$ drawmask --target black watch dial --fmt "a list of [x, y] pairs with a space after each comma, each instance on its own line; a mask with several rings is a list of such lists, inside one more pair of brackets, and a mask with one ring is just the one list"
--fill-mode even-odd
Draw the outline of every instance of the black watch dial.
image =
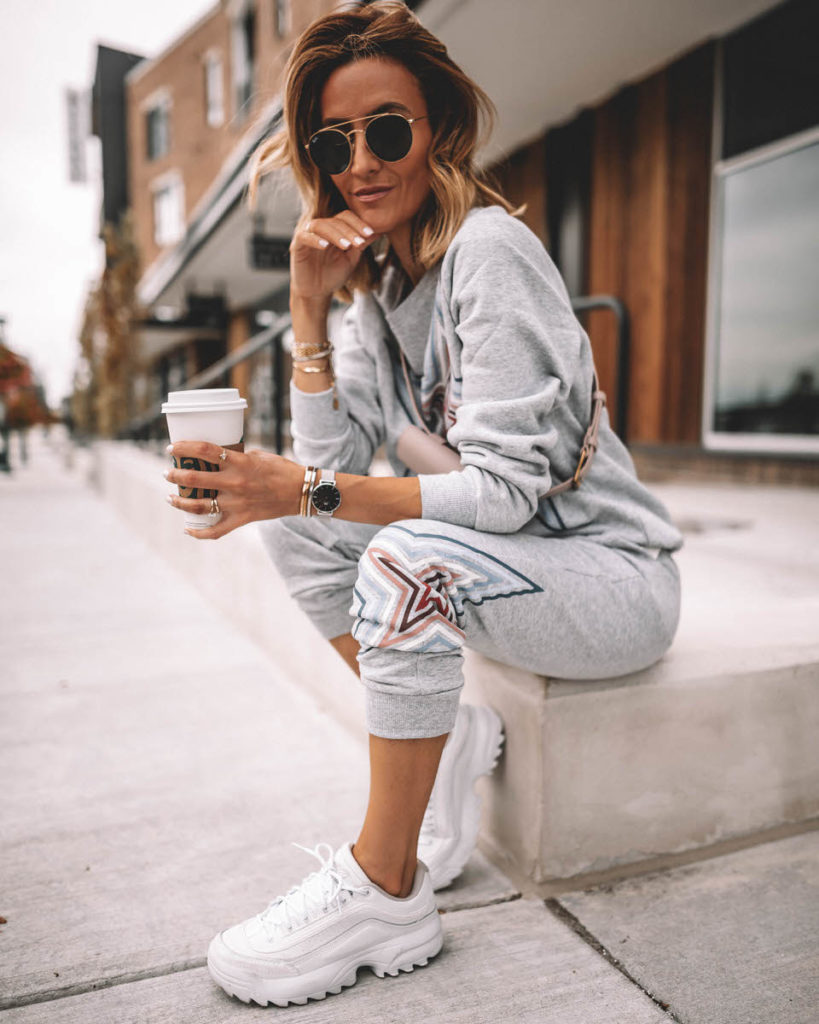
[[339, 508], [341, 501], [341, 495], [336, 485], [329, 482], [322, 482], [316, 486], [312, 494], [312, 503], [315, 510], [320, 513], [326, 514], [330, 514], [334, 512]]

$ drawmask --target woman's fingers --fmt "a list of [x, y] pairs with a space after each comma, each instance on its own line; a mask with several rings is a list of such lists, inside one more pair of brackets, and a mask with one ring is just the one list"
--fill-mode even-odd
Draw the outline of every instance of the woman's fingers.
[[[294, 514], [298, 507], [304, 473], [303, 467], [272, 453], [256, 450], [245, 452], [227, 451], [225, 460], [220, 459], [224, 449], [204, 442], [179, 442], [167, 448], [182, 466], [168, 469], [164, 474], [167, 481], [178, 486], [182, 492], [168, 494], [167, 501], [176, 509], [199, 516], [219, 511], [223, 519], [201, 534], [203, 539], [214, 539], [250, 522]], [[186, 462], [201, 466], [206, 461], [220, 470], [218, 474], [201, 469], [188, 468]]]
[[[199, 515], [205, 515], [217, 510], [222, 513], [225, 511], [219, 503], [218, 497], [214, 499], [208, 498], [188, 498], [182, 497], [176, 494], [168, 494], [167, 499], [168, 503], [179, 510]], [[216, 501], [216, 510], [213, 506], [212, 501]]]
[[194, 469], [184, 468], [171, 468], [163, 474], [166, 480], [186, 490], [197, 490], [218, 491], [218, 479], [212, 471]]
[[334, 219], [343, 224], [348, 236], [352, 235], [354, 243], [357, 238], [361, 240], [356, 244], [368, 244], [374, 240], [376, 236], [374, 230], [364, 221], [349, 209], [339, 213]]
[[[204, 442], [190, 442], [186, 441], [167, 446], [166, 451], [175, 458], [177, 465], [169, 469], [163, 474], [168, 481], [186, 489], [202, 489], [212, 491], [218, 491], [218, 484], [226, 482], [222, 474], [228, 472], [236, 463], [237, 458], [244, 458], [243, 453], [230, 451], [217, 445]], [[221, 479], [214, 475], [215, 471], [212, 467], [218, 469]]]
[[220, 469], [226, 466], [232, 458], [243, 455], [243, 453], [231, 451], [220, 446], [206, 442], [196, 441], [180, 441], [167, 446], [166, 451], [168, 455], [179, 457], [188, 457], [195, 458], [219, 465]]
[[309, 222], [302, 231], [297, 233], [296, 237], [312, 248], [327, 248], [331, 245], [345, 252], [352, 250], [361, 250], [371, 243], [375, 237], [373, 230], [350, 211], [344, 211], [335, 217], [327, 219], [315, 219]]
[[[248, 521], [237, 514], [224, 509], [220, 504], [219, 509], [221, 516], [219, 521], [201, 528], [191, 527], [186, 527], [184, 532], [190, 536], [202, 540], [217, 539], [231, 532]], [[210, 499], [187, 499], [171, 493], [167, 498], [170, 505], [179, 510], [189, 514], [204, 515], [211, 514], [212, 505]]]

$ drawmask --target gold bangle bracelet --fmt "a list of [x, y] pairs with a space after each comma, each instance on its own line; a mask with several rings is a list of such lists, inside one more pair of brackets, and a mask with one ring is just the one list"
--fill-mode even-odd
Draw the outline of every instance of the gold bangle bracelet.
[[311, 467], [313, 471], [311, 475], [310, 485], [308, 491], [306, 499], [306, 505], [305, 516], [310, 517], [312, 516], [314, 511], [312, 501], [312, 496], [318, 481], [319, 473], [318, 469], [314, 467]]
[[329, 373], [333, 372], [329, 363], [322, 366], [301, 366], [297, 365], [295, 368], [301, 372], [309, 374], [322, 373]]
[[306, 516], [306, 504], [308, 492], [310, 487], [311, 475], [314, 477], [316, 472], [315, 467], [310, 466], [305, 467], [305, 471], [300, 500], [299, 511], [299, 516]]

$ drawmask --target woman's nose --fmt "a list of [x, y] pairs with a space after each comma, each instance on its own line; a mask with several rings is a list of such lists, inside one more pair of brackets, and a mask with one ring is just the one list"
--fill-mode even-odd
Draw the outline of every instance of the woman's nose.
[[369, 171], [380, 163], [378, 159], [371, 151], [367, 145], [364, 130], [356, 130], [350, 134], [350, 144], [352, 148], [352, 157], [350, 170], [355, 173], [364, 173]]

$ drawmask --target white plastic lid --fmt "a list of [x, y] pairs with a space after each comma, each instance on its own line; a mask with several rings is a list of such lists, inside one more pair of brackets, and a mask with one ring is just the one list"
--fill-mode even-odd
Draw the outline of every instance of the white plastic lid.
[[169, 392], [167, 402], [163, 403], [161, 409], [161, 413], [224, 411], [230, 411], [243, 410], [247, 408], [247, 401], [240, 396], [238, 389], [234, 388], [223, 388], [219, 389], [199, 389], [184, 391]]

